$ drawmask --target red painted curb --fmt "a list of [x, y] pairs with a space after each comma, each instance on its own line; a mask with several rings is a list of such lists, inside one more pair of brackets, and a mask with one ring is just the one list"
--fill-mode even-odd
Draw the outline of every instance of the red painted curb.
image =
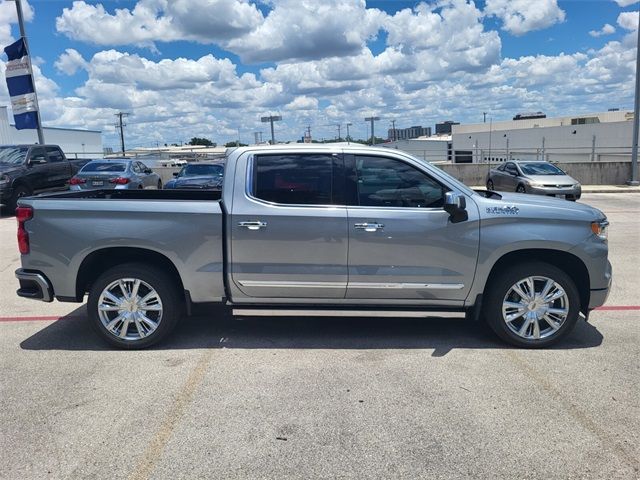
[[77, 316], [21, 316], [17, 317], [13, 317], [0, 317], [0, 322], [9, 322], [32, 321], [56, 321], [61, 319], [70, 318], [81, 318]]

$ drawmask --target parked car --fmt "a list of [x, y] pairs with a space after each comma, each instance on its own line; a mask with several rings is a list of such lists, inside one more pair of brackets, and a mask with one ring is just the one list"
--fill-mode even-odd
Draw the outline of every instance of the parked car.
[[134, 159], [110, 159], [108, 160], [95, 160], [88, 163], [70, 180], [71, 190], [108, 189], [162, 189], [162, 182], [160, 176], [141, 162]]
[[165, 189], [210, 189], [221, 190], [224, 173], [224, 162], [208, 163], [200, 162], [198, 163], [190, 163], [185, 166], [178, 172], [174, 173], [175, 179], [169, 180], [165, 185]]
[[384, 148], [296, 144], [237, 148], [228, 156], [222, 191], [192, 190], [71, 192], [19, 200], [18, 237], [22, 267], [15, 273], [20, 283], [19, 296], [47, 301], [82, 302], [88, 292], [88, 318], [101, 337], [122, 348], [144, 348], [166, 337], [184, 313], [194, 312], [196, 306], [217, 303], [239, 316], [308, 316], [425, 317], [454, 312], [476, 319], [483, 317], [501, 338], [521, 347], [544, 347], [559, 341], [572, 330], [579, 316], [606, 302], [612, 275], [608, 257], [606, 216], [596, 208], [544, 197], [472, 190], [433, 165], [403, 152]]
[[10, 211], [14, 211], [19, 198], [45, 192], [51, 192], [67, 189], [71, 178], [89, 159], [68, 160], [58, 145], [1, 145], [0, 150], [0, 204], [6, 204]]
[[488, 173], [486, 184], [488, 190], [510, 191], [560, 197], [575, 201], [581, 197], [581, 186], [579, 182], [568, 175], [558, 167], [546, 161], [507, 161]]

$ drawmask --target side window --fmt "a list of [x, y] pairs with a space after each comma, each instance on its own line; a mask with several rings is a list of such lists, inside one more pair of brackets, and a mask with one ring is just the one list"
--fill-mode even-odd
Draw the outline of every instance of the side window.
[[256, 198], [271, 202], [282, 204], [304, 204], [327, 205], [332, 203], [332, 170], [333, 160], [331, 155], [321, 154], [283, 154], [281, 155], [262, 155], [254, 157], [253, 166], [253, 194]]
[[137, 162], [138, 167], [141, 173], [144, 173], [147, 169], [146, 165], [141, 162]]
[[444, 193], [449, 190], [421, 171], [399, 160], [381, 157], [372, 157], [356, 156], [357, 189], [359, 205], [364, 206], [381, 206], [402, 207], [437, 208], [444, 206]]
[[31, 162], [36, 163], [47, 163], [47, 159], [46, 156], [44, 149], [40, 147], [36, 147], [31, 150], [30, 159]]
[[509, 173], [513, 174], [517, 174], [517, 170], [515, 164], [514, 164], [510, 162], [506, 164], [505, 170]]
[[496, 169], [499, 171], [504, 171], [505, 169], [506, 164], [502, 163], [504, 164], [502, 164]]
[[61, 162], [65, 159], [60, 149], [56, 147], [45, 147], [45, 149], [47, 153], [49, 162]]
[[139, 163], [137, 162], [133, 162], [132, 165], [132, 169], [135, 173], [139, 173], [138, 174], [142, 172], [139, 166]]

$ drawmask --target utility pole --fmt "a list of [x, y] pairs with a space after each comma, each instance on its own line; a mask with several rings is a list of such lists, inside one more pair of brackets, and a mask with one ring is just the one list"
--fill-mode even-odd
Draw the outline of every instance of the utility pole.
[[28, 67], [32, 77], [34, 101], [36, 109], [38, 143], [42, 145], [44, 142], [44, 137], [40, 114], [39, 106], [37, 96], [35, 80], [33, 73], [30, 50], [29, 50], [24, 21], [21, 0], [15, 0], [18, 21], [20, 33], [22, 39], [26, 50], [28, 61]]
[[341, 139], [341, 124], [337, 124], [338, 138], [337, 140], [340, 141]]
[[640, 12], [639, 15], [639, 22], [637, 34], [636, 70], [635, 95], [634, 110], [633, 133], [632, 153], [631, 164], [631, 177], [627, 184], [633, 186], [640, 185], [638, 178], [638, 145], [640, 114]]
[[311, 125], [308, 125], [306, 129], [306, 138], [308, 139], [308, 143], [312, 143], [311, 136]]
[[276, 121], [281, 121], [282, 117], [278, 115], [274, 116], [275, 115], [271, 115], [269, 116], [261, 117], [261, 122], [265, 123], [269, 122], [270, 123], [271, 133], [271, 145], [275, 144], [274, 123]]
[[391, 121], [392, 125], [392, 129], [393, 141], [396, 141], [396, 131], [395, 126], [396, 120], [394, 119]]
[[346, 123], [346, 138], [347, 142], [350, 142], [350, 138], [349, 127], [353, 124], [351, 123]]
[[486, 123], [486, 118], [487, 112], [483, 112], [483, 123]]
[[123, 121], [123, 117], [125, 117], [129, 115], [128, 113], [121, 112], [117, 112], [119, 113], [115, 114], [118, 118], [118, 123], [116, 124], [116, 128], [119, 129], [120, 133], [121, 146], [121, 150], [123, 157], [125, 154], [124, 131], [124, 126], [127, 126], [126, 125]]
[[370, 116], [372, 117], [367, 117], [366, 116], [365, 121], [369, 121], [371, 124], [371, 145], [375, 145], [374, 123], [374, 122], [380, 120], [380, 117], [376, 116]]

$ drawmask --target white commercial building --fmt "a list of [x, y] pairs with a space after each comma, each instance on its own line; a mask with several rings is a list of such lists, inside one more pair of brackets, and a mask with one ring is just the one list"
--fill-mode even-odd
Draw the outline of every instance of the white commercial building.
[[404, 151], [424, 160], [435, 163], [440, 162], [451, 162], [453, 158], [452, 141], [451, 135], [435, 135], [433, 136], [424, 136], [412, 139], [392, 141], [377, 145], [383, 147], [396, 149]]
[[515, 120], [463, 125], [454, 125], [452, 129], [452, 141], [456, 162], [470, 162], [503, 161], [507, 159], [542, 159], [555, 162], [612, 161], [630, 161], [631, 157], [633, 111], [615, 111], [554, 118], [528, 118]]
[[[61, 128], [47, 127], [43, 127], [44, 139], [47, 144], [55, 144], [60, 146], [65, 154], [71, 158], [99, 158], [103, 157], [102, 135], [100, 131]], [[17, 130], [14, 125], [10, 125], [7, 107], [0, 105], [0, 144], [30, 144], [37, 143], [37, 130]]]

